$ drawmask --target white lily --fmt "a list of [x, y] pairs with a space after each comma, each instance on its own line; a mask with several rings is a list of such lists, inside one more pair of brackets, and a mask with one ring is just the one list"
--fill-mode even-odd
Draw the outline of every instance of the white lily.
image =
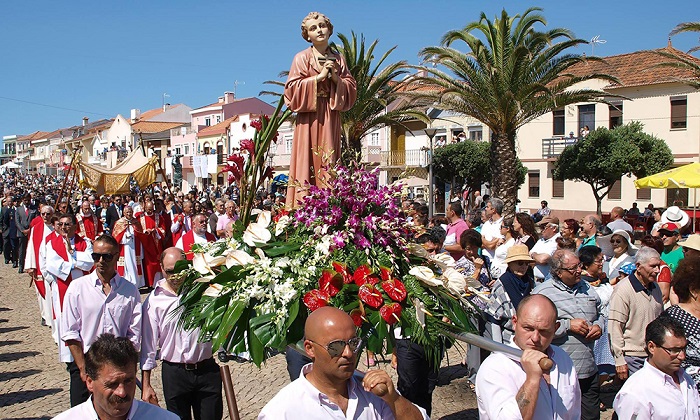
[[243, 234], [243, 239], [246, 244], [252, 247], [256, 246], [256, 243], [266, 243], [270, 240], [272, 236], [270, 232], [266, 226], [261, 225], [256, 222], [249, 224]]
[[204, 291], [203, 295], [215, 298], [221, 295], [223, 291], [223, 287], [219, 284], [210, 284], [208, 288]]
[[270, 224], [272, 217], [271, 212], [272, 211], [267, 210], [263, 211], [259, 214], [255, 223], [265, 228], [267, 228]]
[[439, 253], [429, 258], [432, 260], [436, 262], [443, 270], [447, 267], [454, 267], [456, 263], [453, 257], [448, 253]]
[[234, 266], [239, 266], [251, 264], [256, 260], [252, 256], [245, 252], [241, 250], [234, 250], [229, 252], [226, 258], [226, 267], [230, 268]]
[[413, 275], [421, 281], [426, 284], [432, 286], [439, 286], [443, 283], [436, 277], [434, 273], [430, 268], [422, 266], [414, 266], [409, 272], [409, 274]]
[[461, 295], [465, 290], [466, 285], [466, 281], [464, 277], [460, 272], [453, 268], [447, 267], [443, 272], [443, 276], [446, 280], [448, 290], [457, 295]]
[[195, 253], [192, 262], [195, 269], [202, 275], [213, 274], [213, 272], [210, 267], [205, 258], [205, 254], [199, 253]]

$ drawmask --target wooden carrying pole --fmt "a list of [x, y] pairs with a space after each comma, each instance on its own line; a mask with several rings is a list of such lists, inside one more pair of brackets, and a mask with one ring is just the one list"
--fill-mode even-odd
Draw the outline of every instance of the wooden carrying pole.
[[59, 193], [55, 205], [56, 210], [60, 202], [66, 189], [66, 183], [72, 172], [72, 178], [69, 187], [68, 191], [71, 191], [75, 178], [77, 174], [77, 166], [74, 165], [76, 157], [83, 147], [82, 145], [76, 148], [73, 152], [71, 158], [71, 162], [69, 168], [67, 172], [64, 176], [64, 180], [61, 189]]
[[223, 382], [223, 386], [226, 397], [229, 414], [231, 420], [240, 420], [240, 416], [234, 391], [230, 369], [228, 365], [224, 364], [220, 366], [221, 374]]

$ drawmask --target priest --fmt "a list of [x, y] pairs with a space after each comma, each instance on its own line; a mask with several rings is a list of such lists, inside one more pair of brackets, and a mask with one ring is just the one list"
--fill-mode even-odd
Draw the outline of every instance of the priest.
[[39, 266], [39, 253], [40, 249], [45, 243], [46, 237], [53, 232], [53, 224], [50, 222], [54, 211], [52, 207], [47, 205], [43, 205], [40, 210], [40, 217], [34, 218], [31, 223], [28, 243], [24, 265], [25, 272], [29, 273], [32, 280], [35, 285], [42, 319], [42, 325], [47, 325], [52, 326], [52, 319], [53, 319], [50, 288], [46, 284]]
[[102, 224], [97, 216], [93, 211], [88, 200], [82, 202], [81, 209], [76, 216], [78, 224], [77, 233], [85, 239], [88, 239], [91, 243], [101, 234], [103, 229]]
[[176, 247], [184, 251], [187, 259], [192, 261], [194, 254], [191, 249], [194, 244], [205, 244], [209, 242], [213, 242], [217, 239], [213, 235], [207, 232], [208, 222], [207, 216], [200, 213], [192, 217], [192, 229], [183, 235], [177, 242]]
[[123, 217], [115, 222], [113, 230], [113, 236], [120, 245], [120, 252], [119, 259], [117, 263], [117, 270], [118, 274], [126, 279], [138, 288], [145, 287], [144, 274], [144, 244], [148, 239], [148, 235], [144, 234], [142, 226], [138, 219], [134, 218], [133, 208], [130, 206], [125, 206], [123, 210]]
[[163, 249], [163, 244], [166, 234], [166, 227], [164, 217], [155, 212], [155, 203], [151, 200], [146, 200], [144, 204], [144, 212], [135, 215], [143, 229], [144, 261], [144, 265], [146, 277], [145, 280], [147, 285], [151, 287], [162, 278], [159, 259]]

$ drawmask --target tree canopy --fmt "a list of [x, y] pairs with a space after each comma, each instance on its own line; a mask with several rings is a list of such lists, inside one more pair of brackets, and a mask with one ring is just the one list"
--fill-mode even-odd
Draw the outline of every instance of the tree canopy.
[[597, 212], [601, 215], [601, 202], [608, 194], [612, 186], [625, 175], [632, 174], [639, 178], [654, 174], [668, 169], [673, 163], [673, 154], [664, 141], [652, 135], [643, 132], [643, 124], [639, 122], [633, 122], [610, 129], [600, 127], [592, 131], [584, 138], [580, 139], [574, 144], [566, 147], [555, 163], [553, 177], [557, 180], [571, 180], [584, 182], [590, 185], [597, 204]]

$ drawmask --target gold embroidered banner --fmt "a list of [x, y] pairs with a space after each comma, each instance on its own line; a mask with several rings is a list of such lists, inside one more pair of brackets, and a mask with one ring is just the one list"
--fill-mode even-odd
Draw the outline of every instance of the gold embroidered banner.
[[157, 165], [159, 165], [159, 157], [155, 155], [149, 158], [144, 155], [141, 148], [138, 148], [132, 152], [119, 164], [113, 168], [109, 169], [94, 165], [90, 165], [80, 161], [76, 162], [81, 174], [80, 186], [87, 187], [96, 190], [98, 194], [109, 194], [126, 193], [130, 191], [130, 178], [132, 176], [141, 189], [148, 187], [156, 181]]

